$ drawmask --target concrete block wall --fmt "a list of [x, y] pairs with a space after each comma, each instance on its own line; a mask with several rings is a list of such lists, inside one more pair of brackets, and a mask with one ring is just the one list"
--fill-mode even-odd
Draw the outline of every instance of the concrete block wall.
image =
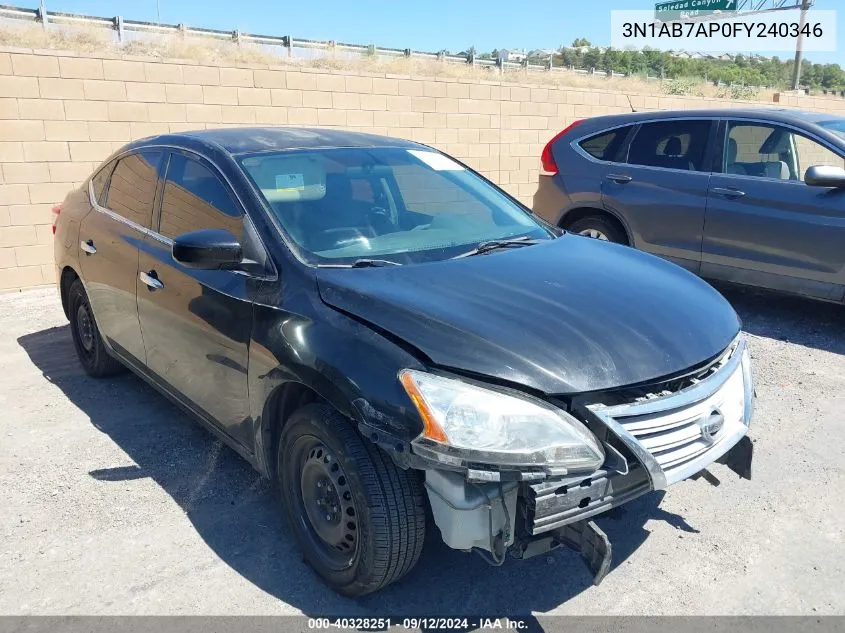
[[434, 146], [461, 159], [529, 205], [537, 184], [540, 151], [549, 138], [576, 119], [637, 109], [723, 107], [732, 103], [709, 99], [637, 95], [506, 82], [333, 71], [282, 66], [250, 65], [231, 67], [176, 60], [161, 61], [143, 57], [108, 58], [80, 53], [0, 48], [0, 292], [55, 283], [52, 260], [51, 207], [87, 178], [103, 159], [130, 140], [162, 133], [223, 126], [275, 125], [339, 127], [407, 138]]

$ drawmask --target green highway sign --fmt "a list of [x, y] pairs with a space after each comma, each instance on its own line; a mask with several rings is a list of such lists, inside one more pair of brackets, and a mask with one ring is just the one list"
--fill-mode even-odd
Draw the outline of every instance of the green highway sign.
[[655, 4], [655, 19], [663, 21], [663, 22], [710, 15], [720, 12], [732, 12], [737, 10], [737, 0], [673, 0]]

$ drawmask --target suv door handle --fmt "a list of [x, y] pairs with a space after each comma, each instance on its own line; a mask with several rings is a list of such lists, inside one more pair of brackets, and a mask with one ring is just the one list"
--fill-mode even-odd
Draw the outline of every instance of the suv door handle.
[[94, 254], [98, 251], [94, 245], [93, 241], [89, 239], [90, 240], [80, 242], [80, 247], [87, 255]]
[[153, 291], [165, 288], [163, 282], [158, 279], [154, 269], [149, 272], [140, 272], [139, 275], [140, 280], [146, 285], [147, 285], [149, 290]]
[[630, 176], [621, 174], [609, 174], [605, 177], [609, 180], [618, 184], [625, 184], [631, 181], [633, 179]]
[[744, 196], [745, 192], [737, 189], [731, 188], [725, 188], [718, 187], [711, 189], [711, 193], [727, 198], [739, 198]]

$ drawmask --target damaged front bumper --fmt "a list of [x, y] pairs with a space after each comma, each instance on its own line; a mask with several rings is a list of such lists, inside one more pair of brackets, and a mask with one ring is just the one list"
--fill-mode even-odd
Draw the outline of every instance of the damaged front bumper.
[[[579, 552], [593, 575], [595, 584], [599, 584], [611, 568], [612, 548], [607, 537], [590, 518], [626, 503], [653, 490], [645, 469], [635, 463], [627, 473], [599, 471], [587, 478], [563, 478], [531, 484], [524, 482], [468, 482], [463, 475], [446, 471], [426, 471], [426, 486], [434, 518], [445, 543], [455, 549], [480, 552], [492, 564], [501, 565], [507, 554], [519, 559], [530, 558], [564, 546]], [[743, 478], [750, 479], [753, 445], [750, 439], [746, 436], [717, 460]], [[718, 480], [707, 470], [706, 481], [718, 485]]]
[[651, 491], [659, 490], [684, 479], [701, 477], [718, 486], [718, 479], [706, 469], [713, 463], [723, 464], [743, 478], [750, 479], [753, 445], [747, 434], [753, 410], [753, 388], [744, 338], [739, 338], [705, 374], [679, 391], [646, 396], [629, 403], [576, 403], [577, 411], [604, 445], [607, 457], [602, 469], [588, 475], [553, 477], [531, 482], [530, 477], [516, 476], [523, 481], [507, 481], [503, 473], [489, 473], [479, 470], [460, 473], [441, 470], [426, 470], [426, 485], [435, 520], [447, 545], [456, 549], [478, 551], [493, 564], [502, 564], [507, 553], [516, 558], [528, 558], [565, 545], [580, 552], [598, 584], [609, 569], [612, 552], [607, 536], [589, 519]]

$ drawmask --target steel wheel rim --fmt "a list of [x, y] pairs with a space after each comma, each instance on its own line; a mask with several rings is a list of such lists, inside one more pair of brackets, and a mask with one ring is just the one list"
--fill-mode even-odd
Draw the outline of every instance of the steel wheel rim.
[[95, 341], [94, 336], [93, 321], [89, 312], [85, 304], [80, 304], [77, 310], [76, 317], [77, 332], [81, 346], [87, 354], [91, 354], [94, 349]]
[[603, 241], [609, 241], [608, 237], [605, 234], [598, 230], [593, 228], [589, 228], [591, 229], [586, 229], [579, 232], [580, 235], [594, 239], [597, 239]]
[[301, 452], [299, 471], [299, 489], [305, 524], [324, 559], [333, 567], [344, 568], [351, 565], [357, 554], [359, 540], [358, 533], [358, 516], [348, 478], [339, 462], [327, 446], [312, 436]]

